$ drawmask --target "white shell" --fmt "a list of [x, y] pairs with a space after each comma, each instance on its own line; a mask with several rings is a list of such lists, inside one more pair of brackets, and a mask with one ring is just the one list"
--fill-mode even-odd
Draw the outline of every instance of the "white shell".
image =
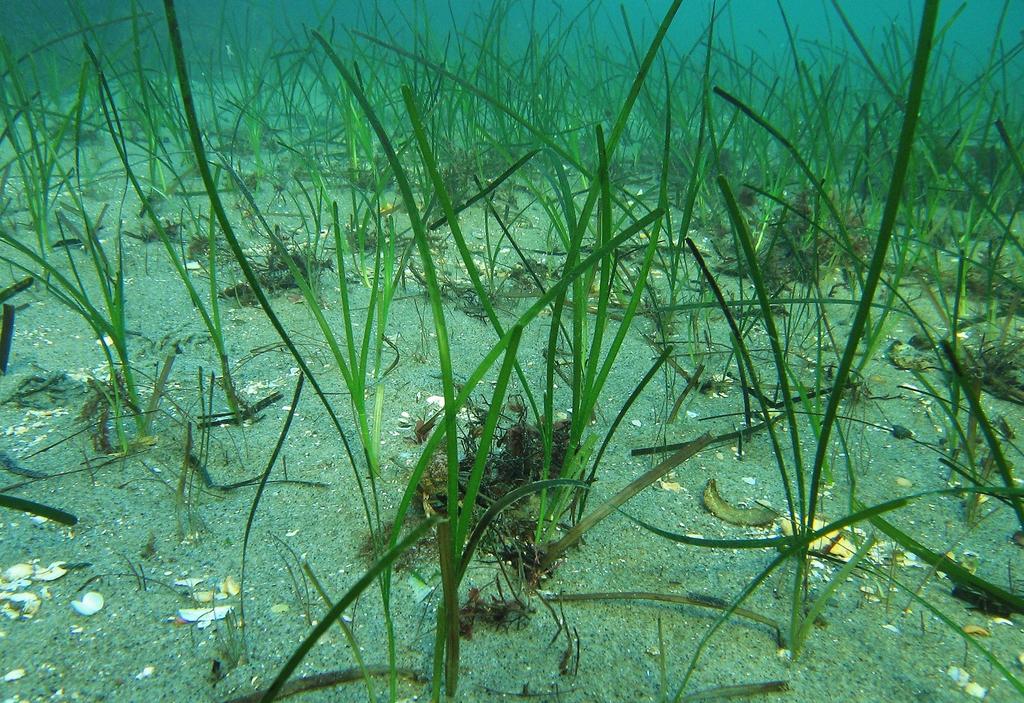
[[201, 578], [185, 578], [174, 581], [174, 586], [184, 586], [190, 588], [194, 588], [205, 580]]
[[39, 610], [41, 603], [41, 599], [35, 594], [31, 592], [19, 592], [10, 594], [1, 594], [0, 600], [3, 603], [2, 608], [3, 613], [8, 617], [12, 619], [27, 619], [33, 617]]
[[104, 607], [104, 597], [99, 592], [91, 591], [84, 594], [81, 599], [72, 602], [71, 607], [79, 614], [83, 616], [92, 616]]
[[3, 573], [3, 579], [6, 581], [15, 581], [30, 577], [33, 571], [32, 565], [27, 563], [18, 563], [7, 568]]
[[6, 673], [2, 679], [6, 682], [12, 682], [18, 680], [22, 678], [26, 675], [26, 670], [23, 668], [16, 668]]
[[36, 568], [32, 577], [34, 581], [54, 581], [66, 575], [67, 570], [62, 566], [67, 562], [59, 561], [51, 563], [48, 567], [42, 568]]
[[178, 617], [185, 622], [194, 623], [198, 629], [204, 629], [210, 625], [215, 621], [223, 619], [233, 610], [233, 606], [218, 606], [210, 608], [194, 608], [180, 609], [178, 612]]
[[0, 578], [0, 593], [11, 593], [22, 590], [31, 586], [31, 580], [27, 578], [21, 578], [10, 581], [6, 581]]
[[946, 672], [950, 679], [958, 686], [962, 688], [968, 684], [970, 680], [970, 674], [959, 667], [951, 665]]

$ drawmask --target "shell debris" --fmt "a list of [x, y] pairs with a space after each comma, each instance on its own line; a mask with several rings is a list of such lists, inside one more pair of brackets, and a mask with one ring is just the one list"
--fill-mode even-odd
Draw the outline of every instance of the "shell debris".
[[947, 670], [947, 674], [954, 683], [961, 688], [967, 685], [970, 680], [970, 674], [961, 668], [956, 666], [950, 666]]
[[17, 563], [4, 570], [3, 575], [3, 580], [10, 583], [29, 578], [33, 572], [33, 568], [31, 564], [27, 563]]
[[64, 566], [67, 563], [63, 561], [56, 561], [44, 568], [36, 566], [33, 569], [32, 580], [48, 582], [58, 580], [69, 572]]
[[190, 589], [194, 589], [197, 585], [201, 584], [205, 580], [202, 578], [191, 577], [189, 578], [184, 578], [175, 580], [174, 583], [175, 586], [182, 586], [186, 587]]
[[224, 619], [233, 610], [233, 606], [217, 606], [210, 608], [191, 608], [179, 609], [177, 615], [181, 622], [194, 624], [199, 629], [204, 629], [208, 627], [216, 621]]
[[205, 604], [212, 603], [217, 594], [211, 590], [197, 590], [192, 592], [192, 597], [196, 602]]
[[971, 680], [971, 675], [965, 670], [952, 664], [946, 672], [955, 685], [962, 689], [965, 694], [978, 699], [982, 699], [986, 698], [988, 692], [987, 688], [982, 686], [976, 682]]
[[973, 681], [969, 681], [963, 689], [966, 694], [979, 699], [984, 699], [987, 695], [988, 689]]
[[41, 599], [34, 593], [25, 591], [21, 592], [10, 593], [0, 592], [0, 609], [9, 619], [31, 619], [39, 610], [41, 603]]
[[105, 599], [101, 593], [94, 591], [86, 592], [79, 600], [72, 601], [71, 606], [78, 614], [87, 617], [94, 615], [102, 609], [105, 603]]
[[[827, 533], [810, 543], [809, 550], [813, 553], [832, 557], [841, 561], [847, 562], [856, 554], [857, 546], [845, 530], [837, 530]], [[788, 518], [780, 517], [778, 523], [783, 535], [787, 537], [793, 536], [794, 532], [792, 523]], [[820, 517], [815, 517], [812, 524], [812, 529], [816, 531], [820, 530], [828, 524], [827, 519]]]
[[24, 590], [30, 586], [32, 581], [43, 582], [55, 581], [68, 573], [64, 561], [56, 561], [43, 568], [34, 561], [30, 563], [24, 562], [12, 565], [5, 569], [0, 577], [0, 592], [11, 593]]
[[237, 579], [231, 575], [227, 575], [218, 585], [219, 593], [226, 597], [233, 597], [239, 595], [241, 591], [241, 586]]

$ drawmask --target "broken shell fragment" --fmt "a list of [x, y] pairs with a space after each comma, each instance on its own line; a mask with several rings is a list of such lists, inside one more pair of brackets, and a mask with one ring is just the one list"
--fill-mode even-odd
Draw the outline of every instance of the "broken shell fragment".
[[2, 611], [9, 619], [31, 619], [38, 611], [41, 604], [41, 600], [36, 594], [29, 592], [18, 592], [9, 594], [4, 593], [0, 593], [0, 601], [2, 601]]
[[210, 608], [193, 608], [179, 609], [178, 616], [183, 622], [195, 624], [198, 629], [204, 629], [216, 621], [223, 619], [233, 610], [233, 606], [218, 606]]
[[980, 699], [984, 699], [987, 695], [988, 689], [973, 681], [969, 681], [963, 688], [964, 692], [968, 695]]
[[72, 601], [71, 606], [78, 614], [87, 617], [93, 615], [103, 608], [105, 602], [103, 595], [95, 591], [91, 591], [84, 594], [80, 600]]
[[22, 678], [26, 675], [26, 670], [23, 668], [16, 668], [6, 673], [3, 678], [4, 682], [12, 682], [18, 680]]
[[961, 668], [956, 666], [950, 666], [946, 672], [950, 679], [958, 686], [962, 688], [970, 681], [970, 674]]
[[[808, 546], [811, 553], [830, 557], [847, 563], [855, 554], [858, 547], [843, 530], [835, 530], [826, 534], [811, 542]], [[794, 536], [793, 523], [785, 517], [779, 519], [780, 528], [783, 535], [789, 537]], [[813, 521], [812, 529], [816, 531], [820, 530], [828, 524], [825, 519], [816, 517]]]
[[44, 568], [36, 568], [31, 578], [36, 581], [53, 581], [62, 577], [68, 573], [64, 565], [67, 562], [57, 561]]
[[193, 599], [199, 603], [210, 603], [214, 600], [215, 594], [213, 590], [202, 590], [200, 591], [194, 591], [192, 595]]
[[223, 580], [219, 585], [219, 590], [228, 596], [236, 596], [240, 593], [241, 589], [239, 581], [230, 575], [223, 579]]
[[173, 581], [175, 586], [183, 586], [189, 588], [194, 588], [205, 580], [201, 578], [184, 578]]
[[3, 579], [6, 581], [11, 582], [30, 577], [33, 571], [32, 565], [27, 563], [19, 563], [11, 566], [4, 570], [3, 575]]

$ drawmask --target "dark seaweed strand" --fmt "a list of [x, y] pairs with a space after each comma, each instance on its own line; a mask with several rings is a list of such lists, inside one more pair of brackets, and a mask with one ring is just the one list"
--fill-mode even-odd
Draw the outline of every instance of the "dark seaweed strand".
[[18, 476], [34, 479], [39, 479], [48, 478], [48, 475], [25, 467], [16, 459], [6, 451], [0, 450], [0, 468]]
[[5, 302], [15, 294], [25, 290], [31, 286], [35, 280], [33, 276], [28, 276], [1, 290], [0, 291], [0, 302]]
[[856, 311], [847, 343], [834, 377], [833, 392], [829, 398], [821, 425], [808, 494], [807, 515], [814, 516], [817, 506], [819, 486], [831, 435], [860, 341], [864, 334], [872, 301], [882, 275], [889, 247], [894, 231], [903, 187], [907, 174], [924, 92], [925, 82], [939, 6], [938, 0], [926, 0], [921, 23], [911, 78], [907, 104], [892, 176], [873, 257], [862, 287], [862, 300]]
[[[242, 412], [231, 378], [223, 336], [216, 311], [216, 296], [211, 295], [211, 307], [215, 308], [212, 317], [200, 298], [182, 262], [177, 256], [165, 225], [154, 209], [137, 177], [128, 157], [125, 133], [112, 91], [98, 57], [87, 43], [85, 49], [95, 68], [99, 83], [100, 106], [113, 144], [124, 167], [127, 178], [143, 205], [142, 211], [147, 214], [157, 235], [168, 254], [171, 263], [185, 287], [193, 306], [200, 314], [221, 360], [221, 367], [224, 378], [224, 388], [231, 414], [240, 423], [242, 419]], [[211, 276], [211, 289], [215, 289], [215, 276]]]
[[0, 507], [7, 508], [43, 517], [65, 525], [71, 526], [77, 523], [77, 517], [65, 511], [33, 501], [16, 497], [6, 494], [0, 493]]
[[[1024, 683], [1002, 662], [1000, 657], [994, 654], [979, 642], [981, 638], [965, 633], [958, 618], [950, 617], [921, 595], [919, 586], [902, 583], [891, 574], [887, 572], [886, 577], [913, 600], [929, 611], [937, 619], [947, 626], [951, 632], [955, 633], [964, 641], [965, 649], [974, 649], [992, 665], [1018, 693], [1024, 696]], [[866, 567], [878, 575], [878, 569], [872, 569], [869, 563]]]
[[[176, 14], [174, 0], [165, 0], [164, 5], [171, 46], [174, 55], [183, 107], [196, 162], [214, 213], [240, 269], [271, 324], [290, 352], [322, 403], [341, 440], [352, 467], [358, 486], [368, 524], [374, 524], [373, 513], [367, 500], [363, 477], [358, 469], [358, 464], [340, 420], [300, 352], [271, 306], [250, 264], [246, 258], [218, 194], [205, 152], [190, 85], [180, 28]], [[375, 480], [371, 473], [369, 479], [372, 484]], [[376, 501], [375, 490], [373, 496]]]
[[[763, 417], [769, 420], [772, 416], [770, 409], [766, 402], [767, 396], [761, 391], [756, 367], [747, 348], [741, 331], [714, 276], [692, 238], [686, 237], [685, 242], [699, 267], [705, 280], [712, 291], [731, 331], [738, 359], [737, 369], [749, 376], [749, 382], [754, 391], [753, 395], [759, 400]], [[774, 454], [783, 479], [782, 486], [785, 492], [789, 516], [798, 516], [797, 507], [786, 471], [786, 465], [780, 441], [771, 422], [766, 422]], [[744, 391], [744, 417], [749, 424], [751, 415], [750, 402], [749, 398], [751, 393]], [[798, 483], [802, 505], [803, 486], [802, 479], [798, 477]], [[784, 370], [780, 369], [777, 374], [784, 375]], [[791, 425], [794, 421], [790, 418]]]
[[0, 329], [0, 374], [6, 374], [14, 333], [15, 306], [7, 303], [3, 303], [2, 308], [2, 329]]
[[1002, 119], [995, 120], [995, 126], [1010, 156], [1015, 169], [1019, 177], [1024, 181], [1024, 163], [1009, 134]]
[[[252, 503], [246, 523], [243, 537], [239, 602], [239, 613], [241, 622], [245, 623], [244, 612], [244, 590], [246, 582], [247, 549], [256, 512], [270, 475], [286, 439], [300, 399], [304, 383], [305, 375], [299, 375], [291, 401], [288, 412], [277, 441], [262, 475], [259, 480], [258, 487]], [[243, 638], [245, 632], [243, 628]]]
[[[460, 213], [496, 190], [500, 185], [539, 153], [541, 149], [533, 149], [528, 152], [487, 185], [481, 189], [474, 195], [462, 203], [454, 207], [455, 214]], [[448, 222], [448, 218], [446, 214], [426, 227], [430, 230], [436, 230]]]
[[[1008, 490], [1016, 486], [1012, 468], [1003, 452], [1001, 443], [982, 405], [978, 385], [969, 381], [969, 375], [956, 355], [953, 346], [944, 339], [940, 345], [954, 371], [956, 382], [961, 386], [970, 406], [971, 412], [977, 416], [979, 426], [985, 439], [1004, 485]], [[1009, 501], [1017, 517], [1020, 528], [1024, 530], [1024, 504], [1019, 496], [1010, 496]]]
[[681, 699], [684, 703], [701, 701], [722, 700], [736, 698], [743, 698], [761, 694], [774, 693], [784, 693], [790, 690], [788, 684], [784, 679], [763, 682], [722, 686], [712, 688], [686, 695]]
[[[665, 593], [641, 591], [624, 591], [620, 592], [596, 592], [559, 594], [547, 597], [548, 600], [560, 602], [574, 602], [628, 600], [642, 600], [692, 606], [722, 611], [730, 608], [730, 603], [723, 599], [698, 593], [686, 594]], [[767, 626], [772, 629], [778, 646], [784, 646], [784, 639], [781, 625], [774, 620], [753, 610], [737, 607], [730, 611], [736, 615]]]
[[[280, 691], [279, 698], [289, 697], [300, 693], [332, 687], [342, 684], [361, 680], [370, 676], [387, 676], [394, 672], [400, 677], [416, 682], [424, 682], [423, 677], [416, 670], [400, 668], [393, 672], [389, 666], [367, 666], [363, 669], [355, 667], [309, 675], [291, 680]], [[265, 691], [259, 691], [227, 700], [222, 703], [261, 703], [264, 699]]]
[[283, 690], [289, 678], [315, 644], [344, 612], [380, 575], [390, 567], [394, 560], [436, 526], [441, 521], [435, 516], [421, 522], [401, 541], [382, 555], [322, 618], [318, 624], [295, 650], [272, 683], [261, 700], [267, 703], [276, 699]]

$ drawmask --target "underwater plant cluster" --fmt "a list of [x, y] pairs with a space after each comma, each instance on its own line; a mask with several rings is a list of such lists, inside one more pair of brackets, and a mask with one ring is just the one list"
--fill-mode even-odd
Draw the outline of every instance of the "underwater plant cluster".
[[553, 701], [842, 700], [1016, 700], [1024, 696], [1022, 423], [1024, 399], [1024, 133], [1022, 8], [1014, 1], [975, 3], [757, 3], [758, 24], [747, 1], [612, 5], [604, 2], [350, 3], [37, 2], [0, 7], [0, 612], [0, 700], [373, 700]]

